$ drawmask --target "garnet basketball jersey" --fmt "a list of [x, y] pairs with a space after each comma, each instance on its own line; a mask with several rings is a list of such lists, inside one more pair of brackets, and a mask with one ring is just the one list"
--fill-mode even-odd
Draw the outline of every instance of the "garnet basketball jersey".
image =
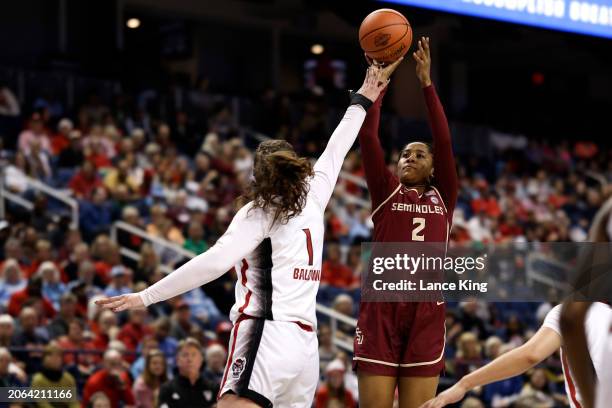
[[397, 188], [372, 212], [372, 218], [374, 225], [374, 242], [447, 242], [449, 235], [450, 223], [449, 214], [442, 198], [436, 187], [431, 186], [419, 196], [417, 189], [407, 187], [398, 182]]

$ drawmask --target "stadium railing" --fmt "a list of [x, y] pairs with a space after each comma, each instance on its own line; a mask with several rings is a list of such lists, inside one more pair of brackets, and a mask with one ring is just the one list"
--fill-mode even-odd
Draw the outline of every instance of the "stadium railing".
[[[61, 190], [56, 189], [36, 179], [24, 175], [23, 177], [27, 181], [28, 189], [32, 189], [51, 197], [60, 202], [66, 205], [70, 208], [71, 216], [71, 228], [79, 228], [79, 205], [77, 200], [71, 197], [66, 193]], [[34, 208], [33, 202], [21, 195], [15, 194], [11, 192], [6, 188], [5, 184], [4, 170], [0, 169], [0, 199], [0, 219], [5, 217], [5, 207], [4, 199], [11, 201], [25, 208], [30, 211]]]

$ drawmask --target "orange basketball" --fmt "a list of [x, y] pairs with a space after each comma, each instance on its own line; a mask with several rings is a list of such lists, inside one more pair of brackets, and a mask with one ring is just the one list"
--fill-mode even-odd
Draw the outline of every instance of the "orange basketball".
[[412, 31], [409, 21], [400, 13], [391, 9], [379, 9], [369, 14], [362, 22], [359, 31], [359, 38], [360, 46], [369, 57], [379, 62], [392, 63], [407, 53], [411, 45], [412, 39]]

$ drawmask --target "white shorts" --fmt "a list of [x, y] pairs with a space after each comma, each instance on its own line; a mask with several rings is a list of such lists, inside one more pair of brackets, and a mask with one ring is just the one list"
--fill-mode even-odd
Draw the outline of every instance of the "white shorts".
[[315, 332], [309, 327], [292, 322], [267, 320], [247, 317], [243, 315], [235, 324], [231, 334], [228, 359], [219, 393], [220, 397], [229, 392], [251, 400], [263, 407], [277, 407], [308, 408], [312, 405], [319, 377], [318, 339]]

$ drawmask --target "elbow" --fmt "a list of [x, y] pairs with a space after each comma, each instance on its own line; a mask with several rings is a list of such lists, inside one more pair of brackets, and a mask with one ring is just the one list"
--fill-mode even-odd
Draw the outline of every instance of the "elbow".
[[532, 367], [538, 364], [542, 360], [536, 351], [532, 348], [530, 348], [527, 352], [525, 356], [525, 363], [528, 367]]

